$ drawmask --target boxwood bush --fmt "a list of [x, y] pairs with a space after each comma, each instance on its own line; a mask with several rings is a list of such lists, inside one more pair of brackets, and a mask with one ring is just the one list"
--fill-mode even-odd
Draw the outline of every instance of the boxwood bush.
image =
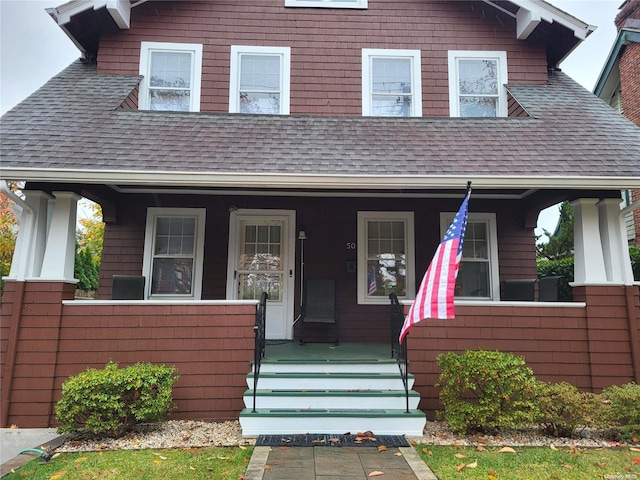
[[601, 395], [609, 408], [608, 417], [614, 428], [616, 428], [621, 439], [626, 441], [640, 438], [640, 385], [632, 382], [621, 386], [614, 385], [604, 389]]
[[525, 365], [524, 359], [515, 355], [496, 351], [472, 350], [459, 354], [452, 352], [438, 355], [437, 360], [442, 371], [437, 385], [441, 387], [440, 400], [444, 407], [444, 416], [454, 431], [476, 431], [490, 432], [502, 428], [516, 428], [520, 426], [533, 424], [538, 415], [538, 407], [536, 401], [536, 381], [533, 371]]
[[156, 422], [165, 418], [173, 408], [172, 395], [172, 387], [178, 378], [175, 367], [145, 363], [140, 363], [119, 369], [117, 363], [109, 362], [104, 369], [99, 370], [91, 368], [72, 377], [63, 383], [61, 397], [56, 406], [56, 416], [61, 425], [58, 430], [62, 433], [71, 431], [118, 437], [130, 430], [138, 423]]

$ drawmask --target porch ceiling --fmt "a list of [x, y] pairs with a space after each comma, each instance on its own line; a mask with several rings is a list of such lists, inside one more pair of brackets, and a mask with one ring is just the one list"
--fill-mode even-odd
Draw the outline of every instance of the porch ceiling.
[[76, 62], [13, 110], [4, 115], [0, 127], [0, 159], [2, 163], [2, 178], [46, 182], [64, 182], [112, 185], [117, 188], [140, 187], [240, 188], [257, 189], [409, 190], [459, 188], [471, 179], [475, 187], [521, 191], [540, 188], [609, 189], [640, 187], [640, 129], [561, 72], [553, 73], [548, 85], [529, 86], [509, 85], [509, 91], [531, 116], [527, 118], [411, 118], [270, 116], [232, 114], [156, 112], [123, 110], [119, 106], [136, 87], [140, 77], [97, 75], [95, 66]]

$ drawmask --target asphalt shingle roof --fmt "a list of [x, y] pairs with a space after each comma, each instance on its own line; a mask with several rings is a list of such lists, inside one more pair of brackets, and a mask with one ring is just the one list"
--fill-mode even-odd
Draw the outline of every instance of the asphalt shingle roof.
[[287, 116], [270, 116], [212, 113], [182, 113], [123, 110], [118, 107], [139, 83], [139, 77], [97, 75], [95, 66], [75, 62], [22, 103], [2, 117], [0, 129], [0, 159], [4, 178], [13, 178], [17, 170], [24, 177], [29, 169], [42, 173], [51, 170], [89, 172], [161, 172], [217, 174], [373, 175], [461, 176], [570, 177], [632, 177], [629, 187], [640, 186], [640, 129], [564, 74], [558, 71], [550, 77], [548, 85], [528, 86], [508, 85], [509, 91], [531, 116], [527, 118], [464, 119], [460, 118], [414, 118]]

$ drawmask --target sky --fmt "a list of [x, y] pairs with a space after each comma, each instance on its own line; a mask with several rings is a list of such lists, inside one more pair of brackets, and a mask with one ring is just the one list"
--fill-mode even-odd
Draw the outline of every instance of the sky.
[[[0, 116], [36, 90], [79, 56], [79, 51], [45, 11], [45, 9], [63, 4], [66, 0], [0, 0]], [[585, 22], [598, 27], [561, 65], [561, 69], [586, 88], [592, 90], [614, 43], [616, 34], [614, 18], [623, 0], [549, 0], [550, 3]], [[553, 232], [558, 216], [558, 207], [553, 207], [540, 214], [538, 226]]]

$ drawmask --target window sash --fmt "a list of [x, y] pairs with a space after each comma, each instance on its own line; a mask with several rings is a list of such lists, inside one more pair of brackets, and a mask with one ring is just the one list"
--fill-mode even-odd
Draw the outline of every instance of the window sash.
[[389, 294], [396, 293], [399, 298], [410, 298], [414, 293], [415, 286], [414, 275], [413, 212], [358, 212], [358, 303], [381, 304], [387, 304]]
[[449, 88], [450, 116], [455, 117], [507, 117], [507, 103], [505, 85], [508, 81], [506, 58], [506, 52], [462, 51], [449, 51]]
[[422, 115], [420, 50], [402, 50], [362, 49], [362, 91], [363, 99], [362, 103], [363, 115], [370, 116], [409, 117], [413, 116], [418, 117]]
[[144, 77], [140, 85], [139, 100], [139, 109], [144, 110], [175, 111], [200, 111], [200, 97], [202, 61], [202, 44], [188, 44], [153, 42], [141, 42], [140, 65], [139, 73]]
[[231, 46], [229, 101], [229, 113], [262, 114], [289, 114], [290, 64], [290, 47]]

